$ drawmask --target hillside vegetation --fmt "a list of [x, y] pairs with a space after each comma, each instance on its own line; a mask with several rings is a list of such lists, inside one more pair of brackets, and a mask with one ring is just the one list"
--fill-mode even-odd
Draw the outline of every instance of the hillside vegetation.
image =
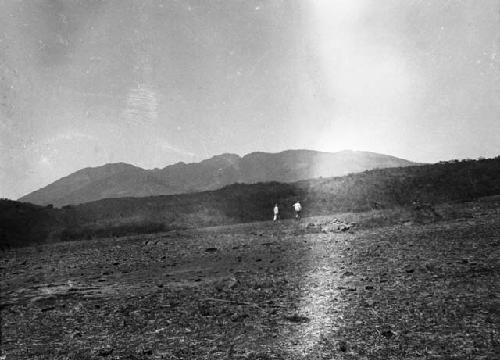
[[150, 233], [170, 230], [265, 220], [271, 218], [273, 204], [277, 202], [280, 206], [280, 214], [283, 219], [293, 216], [291, 206], [297, 199], [304, 205], [304, 215], [324, 215], [343, 212], [360, 212], [374, 209], [409, 208], [414, 201], [433, 204], [462, 202], [493, 195], [500, 195], [500, 157], [493, 159], [455, 161], [431, 165], [374, 170], [335, 178], [322, 178], [283, 184], [277, 182], [250, 184], [233, 184], [219, 190], [189, 194], [138, 198], [120, 198], [108, 199], [57, 209], [6, 200], [0, 201], [0, 239], [2, 246], [25, 246], [30, 244], [63, 240], [89, 239], [95, 237], [109, 237], [140, 233]]

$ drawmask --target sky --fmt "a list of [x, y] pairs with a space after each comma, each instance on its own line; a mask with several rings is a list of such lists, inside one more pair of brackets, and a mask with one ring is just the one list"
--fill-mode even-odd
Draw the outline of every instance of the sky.
[[226, 152], [244, 154], [256, 151], [278, 152], [288, 149], [311, 149], [323, 151], [360, 150], [379, 152], [419, 162], [500, 156], [500, 0], [295, 0], [285, 1], [223, 0], [143, 0], [0, 0], [0, 197], [15, 199], [84, 167], [124, 161], [148, 169], [180, 162], [193, 162]]

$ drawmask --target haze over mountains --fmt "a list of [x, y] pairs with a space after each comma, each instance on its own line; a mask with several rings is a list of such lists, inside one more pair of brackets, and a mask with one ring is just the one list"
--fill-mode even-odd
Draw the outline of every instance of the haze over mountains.
[[147, 170], [125, 163], [116, 163], [90, 168], [85, 168], [60, 179], [45, 187], [20, 198], [19, 201], [30, 202], [35, 204], [61, 206], [88, 202], [106, 198], [137, 197], [178, 194], [217, 189], [233, 183], [251, 183], [275, 181], [282, 182], [291, 182], [312, 178], [341, 176], [346, 174], [379, 168], [398, 167], [416, 165], [413, 162], [384, 154], [348, 150], [332, 153], [304, 150], [288, 150], [278, 153], [255, 152], [242, 156], [227, 153], [215, 156], [197, 163], [179, 163], [160, 169]]

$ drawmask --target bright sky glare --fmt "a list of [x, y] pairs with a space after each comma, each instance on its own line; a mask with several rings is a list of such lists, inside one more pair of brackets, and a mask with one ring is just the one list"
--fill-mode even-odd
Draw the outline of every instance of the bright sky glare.
[[254, 151], [278, 151], [301, 148], [331, 151], [346, 149], [375, 151], [422, 162], [464, 158], [490, 157], [500, 155], [500, 3], [496, 0], [395, 0], [223, 1], [189, 0], [181, 1], [153, 0], [143, 1], [121, 0], [5, 0], [0, 3], [0, 197], [17, 198], [84, 167], [122, 161], [146, 168], [162, 167], [180, 161], [196, 161], [229, 151], [241, 155]]

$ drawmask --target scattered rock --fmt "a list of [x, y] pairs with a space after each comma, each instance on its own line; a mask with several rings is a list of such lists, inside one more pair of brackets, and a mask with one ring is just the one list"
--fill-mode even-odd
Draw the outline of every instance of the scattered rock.
[[371, 299], [367, 299], [366, 302], [366, 306], [370, 307], [374, 305], [375, 304], [377, 303], [375, 301]]
[[55, 307], [53, 306], [49, 306], [51, 307], [48, 307], [40, 309], [41, 312], [45, 312], [50, 311], [55, 309]]
[[82, 337], [82, 333], [79, 331], [75, 331], [71, 333], [70, 332], [70, 337], [71, 339], [78, 338]]
[[339, 341], [337, 344], [337, 350], [341, 352], [346, 352], [347, 350], [347, 343], [344, 341]]
[[140, 350], [140, 353], [143, 355], [151, 355], [153, 354], [153, 350], [150, 348], [142, 348], [144, 349]]
[[249, 315], [245, 313], [239, 313], [241, 314], [235, 313], [231, 316], [231, 321], [234, 322], [240, 322], [249, 317]]
[[280, 359], [270, 354], [269, 354], [261, 352], [251, 352], [244, 358], [247, 360], [267, 360]]
[[99, 356], [105, 357], [111, 355], [113, 353], [114, 349], [111, 347], [105, 347], [107, 348], [102, 348], [97, 350], [96, 353]]
[[305, 231], [311, 233], [319, 233], [340, 232], [344, 232], [348, 231], [354, 227], [356, 223], [350, 223], [338, 220], [339, 219], [334, 219], [330, 221], [325, 221], [318, 223], [308, 223], [304, 228]]
[[238, 280], [232, 276], [229, 277], [225, 278], [224, 278], [220, 280], [215, 283], [215, 289], [219, 291], [228, 290], [234, 289], [238, 284]]
[[393, 335], [393, 333], [391, 329], [387, 329], [382, 331], [381, 330], [381, 335], [385, 337], [386, 338], [391, 338]]
[[286, 316], [285, 315], [285, 319], [291, 322], [296, 323], [306, 323], [310, 321], [311, 320], [307, 317], [302, 315], [296, 314], [292, 314], [294, 315]]

